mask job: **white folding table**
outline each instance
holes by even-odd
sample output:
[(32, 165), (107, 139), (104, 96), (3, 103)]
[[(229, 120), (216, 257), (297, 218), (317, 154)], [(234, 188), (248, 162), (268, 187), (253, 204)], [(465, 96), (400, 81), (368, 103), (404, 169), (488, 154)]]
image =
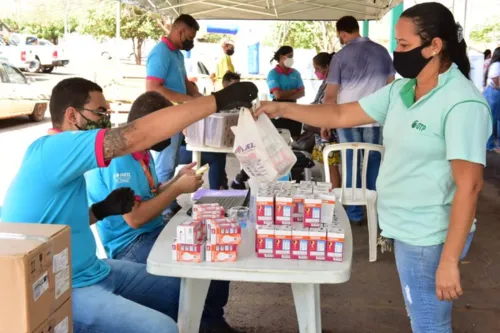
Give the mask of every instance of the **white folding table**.
[(345, 231), (344, 262), (331, 262), (257, 258), (255, 251), (255, 230), (250, 228), (244, 229), (242, 242), (239, 247), (237, 261), (228, 263), (184, 263), (172, 261), (172, 243), (176, 233), (176, 226), (187, 218), (185, 208), (172, 218), (159, 236), (148, 258), (147, 269), (149, 273), (162, 276), (181, 277), (178, 324), (180, 333), (198, 333), (203, 308), (211, 280), (220, 280), (253, 282), (286, 283), (291, 284), (299, 325), (300, 333), (321, 333), (321, 327), (320, 284), (335, 284), (347, 282), (350, 277), (353, 247), (351, 230), (348, 218), (342, 205), (337, 203), (335, 209), (336, 217)]

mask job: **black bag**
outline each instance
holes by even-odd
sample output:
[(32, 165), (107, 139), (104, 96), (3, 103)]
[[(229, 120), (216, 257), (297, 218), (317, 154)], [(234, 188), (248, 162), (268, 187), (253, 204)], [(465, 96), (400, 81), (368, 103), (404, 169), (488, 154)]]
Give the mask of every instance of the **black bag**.
[(313, 149), (315, 145), (315, 137), (314, 133), (305, 131), (300, 135), (298, 139), (291, 144), (292, 149), (295, 150), (304, 151), (310, 153), (312, 153)]

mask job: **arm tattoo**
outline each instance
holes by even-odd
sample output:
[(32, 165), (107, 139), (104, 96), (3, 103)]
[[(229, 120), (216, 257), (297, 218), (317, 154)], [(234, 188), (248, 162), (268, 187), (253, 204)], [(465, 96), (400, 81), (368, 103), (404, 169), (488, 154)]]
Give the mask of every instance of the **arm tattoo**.
[(130, 143), (130, 134), (136, 129), (134, 121), (123, 126), (107, 130), (104, 139), (103, 147), (104, 149), (104, 160), (110, 160), (115, 157), (123, 155), (129, 147)]

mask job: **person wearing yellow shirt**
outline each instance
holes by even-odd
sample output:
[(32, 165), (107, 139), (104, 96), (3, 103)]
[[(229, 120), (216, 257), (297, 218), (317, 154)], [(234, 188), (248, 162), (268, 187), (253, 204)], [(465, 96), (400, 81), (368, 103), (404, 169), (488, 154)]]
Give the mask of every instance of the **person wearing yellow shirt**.
[(221, 44), (222, 49), (224, 53), (217, 64), (216, 69), (216, 73), (211, 76), (215, 86), (216, 84), (220, 89), (221, 81), (224, 75), (228, 72), (235, 72), (234, 65), (233, 65), (231, 57), (234, 53), (234, 45), (233, 41), (229, 40), (223, 40)]

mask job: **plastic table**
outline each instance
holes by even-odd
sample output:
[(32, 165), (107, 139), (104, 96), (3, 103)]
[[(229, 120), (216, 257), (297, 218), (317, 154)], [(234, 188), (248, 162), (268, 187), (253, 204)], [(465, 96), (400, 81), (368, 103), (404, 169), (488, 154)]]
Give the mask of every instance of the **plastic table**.
[(257, 258), (255, 251), (255, 232), (253, 228), (244, 229), (242, 242), (239, 247), (237, 261), (228, 263), (184, 263), (172, 261), (171, 250), (172, 243), (176, 233), (176, 226), (187, 218), (185, 208), (172, 218), (159, 236), (148, 258), (147, 269), (149, 273), (162, 276), (181, 277), (178, 323), (180, 333), (198, 333), (203, 308), (211, 280), (221, 280), (255, 282), (282, 283), (291, 284), (299, 325), (300, 333), (321, 333), (321, 323), (320, 284), (335, 284), (347, 282), (350, 277), (353, 247), (351, 230), (348, 218), (344, 209), (338, 202), (335, 209), (335, 214), (345, 231), (344, 262), (307, 261), (280, 259)]

